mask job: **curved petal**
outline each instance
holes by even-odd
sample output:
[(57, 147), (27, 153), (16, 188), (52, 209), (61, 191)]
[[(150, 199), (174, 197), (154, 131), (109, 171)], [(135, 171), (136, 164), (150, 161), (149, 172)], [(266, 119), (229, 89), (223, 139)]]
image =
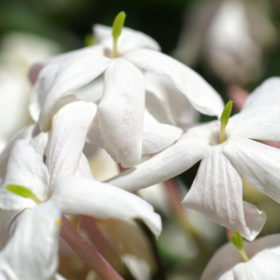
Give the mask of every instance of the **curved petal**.
[(36, 153), (38, 153), (42, 159), (44, 157), (47, 145), (48, 139), (48, 133), (47, 133), (42, 132), (38, 134), (34, 137), (31, 137), (28, 142), (32, 146)]
[(1, 152), (0, 157), (0, 178), (1, 178), (5, 177), (6, 173), (7, 163), (8, 165), (9, 156), (13, 147), (18, 140), (21, 139), (25, 139), (30, 140), (34, 131), (36, 128), (37, 127), (33, 124), (24, 128), (15, 135), (9, 142)]
[(175, 125), (175, 124), (184, 129), (188, 128), (196, 122), (198, 121), (199, 115), (197, 111), (193, 107), (187, 98), (183, 95), (173, 86), (172, 82), (164, 77), (149, 72), (145, 74), (146, 88), (147, 92), (146, 97), (146, 106), (149, 111), (154, 115), (157, 120), (161, 122), (170, 124)]
[(86, 139), (86, 136), (90, 125), (96, 113), (96, 104), (80, 101), (79, 101), (68, 104), (64, 107), (54, 116), (52, 128), (50, 134), (46, 153), (47, 159), (47, 164), (50, 176), (50, 185), (59, 177), (62, 177), (66, 175), (74, 175), (78, 167)]
[(255, 108), (251, 108), (243, 111), (233, 116), (229, 121), (227, 128), (228, 133), (233, 136), (242, 137), (260, 140), (280, 141), (280, 127), (277, 120), (280, 120), (280, 107), (279, 105), (259, 106)]
[(144, 126), (143, 135), (143, 143), (142, 154), (153, 154), (158, 152), (164, 149), (172, 144), (179, 139), (183, 132), (180, 128), (171, 125), (159, 123), (147, 112), (145, 112)]
[(236, 170), (222, 152), (222, 146), (219, 145), (210, 150), (205, 159), (201, 163), (198, 172), (189, 192), (184, 199), (183, 204), (187, 207), (191, 208), (200, 212), (212, 220), (233, 231), (237, 231), (248, 240), (253, 240), (260, 232), (266, 220), (266, 216), (264, 212), (260, 211), (254, 206), (248, 203), (243, 204), (242, 181), (240, 176)]
[(101, 131), (107, 150), (116, 161), (122, 164), (123, 167), (129, 167), (134, 165), (140, 161), (142, 152), (142, 137), (145, 101), (145, 96), (144, 79), (143, 75), (134, 65), (127, 61), (121, 58), (115, 60), (110, 66), (105, 73), (104, 82), (104, 96), (98, 107), (98, 112)]
[(195, 109), (204, 114), (217, 116), (220, 117), (224, 107), (222, 99), (212, 87), (198, 74), (190, 68), (170, 57), (161, 53), (145, 49), (129, 51), (124, 57), (142, 69), (167, 77), (173, 82), (173, 86), (177, 88), (183, 95), (185, 95)]
[(66, 278), (61, 275), (57, 273), (55, 276), (54, 280), (68, 280)]
[(84, 154), (82, 154), (80, 160), (79, 165), (77, 171), (75, 175), (80, 176), (86, 178), (92, 179), (93, 177), (93, 176), (90, 165), (88, 160)]
[(240, 263), (234, 267), (232, 272), (235, 278), (238, 279), (250, 280), (253, 279), (279, 279), (280, 275), (280, 271), (279, 262), (280, 260), (279, 243), (277, 252), (270, 250), (265, 250), (261, 251), (258, 255), (253, 258), (247, 263)]
[[(156, 51), (160, 51), (160, 47), (156, 41), (147, 35), (141, 32), (125, 27), (124, 26), (118, 40), (118, 51), (120, 55), (121, 55), (133, 49), (139, 48), (143, 48), (152, 49)], [(97, 24), (93, 26), (93, 31), (98, 43), (105, 45), (108, 49), (112, 49), (113, 43), (112, 31), (112, 27)]]
[(239, 172), (243, 176), (260, 191), (264, 193), (280, 204), (280, 188), (279, 184), (280, 180), (280, 150), (258, 142), (248, 139), (239, 138), (241, 139), (235, 139), (224, 146), (224, 151), (225, 155), (229, 158), (235, 167)]
[(23, 140), (18, 140), (14, 146), (11, 152), (8, 163), (7, 168), (7, 173), (2, 184), (0, 192), (0, 208), (11, 210), (22, 209), (29, 207), (33, 207), (36, 203), (33, 200), (16, 195), (6, 190), (6, 185), (11, 184), (19, 185), (28, 188), (42, 201), (48, 198), (49, 192), (48, 186), (49, 180), (48, 170), (43, 162), (43, 158), (37, 153), (35, 151), (32, 146), (27, 143)]
[(161, 220), (159, 215), (155, 213), (152, 206), (137, 196), (133, 194), (110, 185), (84, 178), (70, 176), (72, 177), (67, 177), (60, 180), (56, 183), (52, 197), (52, 199), (57, 201), (62, 212), (68, 214), (82, 214), (104, 219), (108, 218), (129, 219), (137, 218), (142, 219), (157, 237), (161, 231)]
[(45, 280), (53, 279), (58, 265), (58, 237), (59, 227), (56, 222), (60, 219), (60, 211), (54, 202), (43, 204), (24, 212), (18, 217), (19, 221), (14, 233), (4, 249), (0, 254), (0, 279), (12, 279), (19, 280), (23, 279), (36, 280), (40, 279)]
[(5, 210), (1, 209), (0, 212), (0, 250), (2, 250), (6, 245), (10, 239), (15, 230), (16, 226), (17, 217), (21, 215), (21, 213), (26, 209), (22, 210), (23, 209), (17, 210)]
[(102, 98), (103, 97), (104, 83), (103, 78), (100, 78), (98, 79), (82, 88), (81, 88), (74, 92), (74, 94), (78, 100), (85, 101), (94, 102), (92, 103), (98, 104)]
[[(34, 87), (31, 97), (31, 101), (29, 107), (29, 111), (33, 121), (38, 122), (40, 113), (46, 98), (55, 80), (61, 69), (63, 69), (63, 65), (66, 65), (72, 60), (78, 59), (83, 56), (87, 54), (90, 56), (94, 52), (102, 54), (101, 48), (95, 46), (93, 47), (83, 48), (54, 56), (47, 59), (36, 64), (32, 66), (29, 73), (29, 77)], [(40, 72), (46, 67), (48, 67), (48, 70), (43, 70), (45, 73), (40, 74)]]
[(211, 259), (203, 273), (201, 280), (212, 280), (221, 279), (225, 280), (240, 279), (250, 280), (255, 279), (278, 279), (280, 276), (279, 260), (280, 256), (280, 237), (279, 233), (274, 235), (266, 236), (250, 243), (246, 242), (244, 244), (245, 250), (250, 259), (248, 262), (244, 262), (238, 250), (230, 243), (228, 243), (219, 249)]
[(242, 106), (242, 111), (252, 109), (259, 107), (274, 105), (278, 104), (279, 106), (280, 104), (280, 77), (273, 77), (266, 80), (249, 95), (243, 107)]
[[(72, 91), (84, 86), (104, 72), (112, 60), (103, 55), (103, 49), (99, 47), (95, 48), (91, 47), (74, 54), (66, 56), (66, 58), (55, 61), (45, 66), (41, 71), (38, 79), (35, 84), (33, 92), (33, 99), (31, 100), (30, 111), (34, 110), (34, 115), (39, 109), (32, 109), (32, 107), (37, 107), (41, 108), (39, 120), (40, 128), (43, 130), (48, 130), (49, 122), (52, 116), (54, 106), (59, 99), (66, 95), (72, 94)], [(32, 117), (36, 119), (36, 116)]]
[[(140, 164), (134, 169), (123, 172), (118, 176), (110, 180), (109, 183), (124, 189), (133, 191), (153, 185), (174, 177), (182, 173), (187, 170), (204, 157), (208, 148), (208, 142), (203, 134), (208, 133), (208, 129), (206, 129), (206, 133), (201, 127), (196, 129), (192, 129), (174, 144), (161, 152)], [(198, 131), (198, 135), (196, 135), (197, 129)]]

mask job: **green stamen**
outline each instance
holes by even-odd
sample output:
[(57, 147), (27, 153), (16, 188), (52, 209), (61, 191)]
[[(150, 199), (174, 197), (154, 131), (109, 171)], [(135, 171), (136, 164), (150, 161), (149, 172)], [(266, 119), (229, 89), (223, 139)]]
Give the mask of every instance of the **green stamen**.
[(231, 240), (233, 244), (239, 251), (241, 255), (245, 262), (249, 260), (249, 258), (244, 249), (243, 245), (243, 241), (242, 237), (239, 232), (235, 231), (232, 235)]
[(114, 58), (117, 57), (118, 53), (117, 52), (117, 45), (118, 39), (121, 34), (123, 26), (125, 21), (126, 15), (124, 11), (122, 11), (118, 13), (118, 14), (115, 18), (113, 22), (112, 32), (113, 40), (113, 56)]
[(40, 204), (41, 202), (35, 194), (29, 189), (25, 187), (17, 185), (7, 185), (6, 188), (9, 191), (17, 195), (21, 196), (25, 198), (29, 198), (33, 200), (35, 203)]
[(221, 115), (220, 122), (220, 143), (223, 143), (225, 140), (225, 132), (226, 126), (229, 120), (230, 115), (232, 110), (232, 106), (233, 102), (232, 101), (228, 101)]

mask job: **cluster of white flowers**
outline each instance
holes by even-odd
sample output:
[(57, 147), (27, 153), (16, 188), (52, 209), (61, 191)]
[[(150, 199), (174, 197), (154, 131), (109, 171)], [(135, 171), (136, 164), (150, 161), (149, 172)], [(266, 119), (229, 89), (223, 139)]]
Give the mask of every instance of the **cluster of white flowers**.
[[(244, 178), (259, 190), (280, 203), (280, 150), (267, 145), (261, 141), (280, 141), (280, 78), (272, 78), (266, 81), (249, 96), (241, 112), (230, 118), (231, 108), (230, 101), (225, 107), (219, 94), (201, 77), (187, 66), (160, 52), (158, 44), (145, 34), (123, 27), (125, 15), (122, 11), (116, 18), (112, 28), (98, 25), (93, 29), (97, 41), (95, 45), (51, 58), (35, 65), (30, 72), (33, 88), (29, 110), (34, 122), (17, 134), (5, 148), (0, 156), (0, 174), (1, 178), (0, 199), (1, 246), (0, 259), (0, 279), (34, 280), (63, 279), (56, 271), (58, 264), (59, 233), (81, 257), (103, 279), (122, 279), (99, 253), (97, 249), (79, 240), (82, 238), (68, 220), (74, 213), (102, 219), (113, 218), (128, 220), (141, 219), (157, 238), (161, 231), (161, 219), (151, 205), (132, 192), (164, 181), (180, 174), (201, 160), (197, 175), (182, 204), (186, 207), (194, 209), (233, 232), (237, 232), (250, 241), (254, 240), (265, 224), (266, 215), (255, 206), (242, 200), (242, 186)], [(221, 249), (210, 262), (201, 279), (280, 279), (278, 260), (280, 256), (280, 236), (276, 235), (243, 245), (233, 240), (233, 244), (239, 249), (241, 253), (231, 244)], [(115, 177), (103, 182), (96, 181), (93, 177), (88, 158), (98, 148), (103, 148), (119, 164), (121, 172)], [(216, 117), (219, 119), (208, 123), (198, 123), (198, 113)], [(250, 259), (245, 264), (241, 257), (245, 250)]]

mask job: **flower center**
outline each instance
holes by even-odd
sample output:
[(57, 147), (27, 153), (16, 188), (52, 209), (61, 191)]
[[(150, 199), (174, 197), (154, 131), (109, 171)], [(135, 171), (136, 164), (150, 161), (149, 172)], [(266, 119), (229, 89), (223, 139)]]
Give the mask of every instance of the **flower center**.
[(210, 145), (214, 145), (213, 146), (221, 144), (226, 141), (227, 141), (228, 137), (229, 136), (225, 133), (224, 137), (224, 141), (222, 142), (220, 142), (220, 130), (216, 129), (218, 130), (216, 130), (211, 133), (210, 140)]
[(113, 58), (113, 51), (109, 48), (105, 48), (103, 52), (104, 56), (105, 56), (109, 58)]

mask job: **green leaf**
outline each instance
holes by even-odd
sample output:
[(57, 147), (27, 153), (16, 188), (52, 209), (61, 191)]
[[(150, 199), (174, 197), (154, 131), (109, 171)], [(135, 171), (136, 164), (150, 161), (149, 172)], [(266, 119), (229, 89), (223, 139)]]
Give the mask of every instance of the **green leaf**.
[(232, 235), (231, 240), (234, 246), (239, 250), (243, 250), (243, 239), (239, 232), (235, 231)]
[(112, 33), (114, 40), (118, 40), (117, 39), (120, 35), (122, 31), (123, 26), (125, 21), (126, 15), (124, 11), (122, 11), (118, 13), (118, 14), (115, 18), (113, 22)]
[(41, 202), (35, 194), (29, 189), (25, 187), (18, 185), (14, 185), (10, 184), (6, 186), (6, 189), (11, 192), (19, 196), (21, 196), (25, 198), (29, 198), (31, 199), (38, 204), (41, 203)]
[(231, 114), (233, 102), (231, 101), (232, 100), (228, 101), (221, 115), (220, 122), (220, 143), (223, 143), (225, 140), (225, 130)]

